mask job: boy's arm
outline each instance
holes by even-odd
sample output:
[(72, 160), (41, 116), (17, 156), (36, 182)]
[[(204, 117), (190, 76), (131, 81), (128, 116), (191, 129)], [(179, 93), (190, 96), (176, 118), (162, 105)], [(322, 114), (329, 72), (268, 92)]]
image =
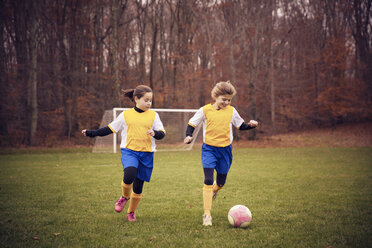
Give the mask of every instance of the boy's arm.
[(252, 129), (258, 126), (258, 122), (253, 120), (250, 120), (249, 123), (242, 123), (240, 127), (239, 126), (239, 130), (247, 130)]
[(243, 117), (242, 119), (234, 107), (233, 109), (232, 124), (237, 128), (240, 130), (247, 130), (252, 129), (258, 126), (258, 122), (254, 120), (250, 120), (248, 123), (244, 123)]
[(186, 131), (186, 139), (185, 137), (184, 142), (185, 144), (189, 144), (191, 143), (193, 138), (192, 137), (195, 127), (198, 126), (201, 121), (205, 118), (203, 110), (203, 107), (201, 107), (194, 115), (189, 121)]
[(203, 107), (202, 107), (198, 109), (198, 110), (189, 121), (188, 124), (186, 131), (186, 137), (192, 137), (194, 130), (205, 118), (203, 110)]
[(106, 127), (95, 130), (85, 130), (85, 135), (89, 137), (104, 136), (108, 135), (114, 132), (107, 126)]
[(184, 142), (185, 144), (189, 144), (191, 143), (193, 139), (192, 136), (195, 129), (194, 127), (189, 124), (187, 127), (186, 132), (186, 139), (185, 137)]
[(186, 131), (186, 138), (188, 136), (192, 137), (193, 133), (195, 129), (194, 127), (188, 124)]

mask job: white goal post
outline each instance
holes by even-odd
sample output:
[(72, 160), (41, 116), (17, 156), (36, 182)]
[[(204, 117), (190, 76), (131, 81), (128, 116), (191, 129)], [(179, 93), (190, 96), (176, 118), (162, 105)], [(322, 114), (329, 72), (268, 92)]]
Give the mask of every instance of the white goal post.
[[(202, 123), (195, 129), (193, 136), (194, 138), (191, 144), (184, 144), (183, 141), (188, 122), (198, 109), (175, 109), (155, 108), (151, 108), (158, 113), (166, 131), (166, 136), (161, 140), (156, 140), (157, 151), (182, 151), (191, 150), (193, 147), (195, 142), (201, 143), (202, 141), (201, 135), (198, 135)], [(119, 131), (117, 134), (113, 132), (112, 138), (110, 135), (96, 138), (93, 149), (93, 153), (106, 152), (110, 152), (117, 153), (117, 149), (120, 143), (121, 136)], [(110, 123), (121, 113), (131, 108), (120, 108), (116, 107), (111, 110), (106, 110), (101, 123), (100, 128), (107, 126)]]

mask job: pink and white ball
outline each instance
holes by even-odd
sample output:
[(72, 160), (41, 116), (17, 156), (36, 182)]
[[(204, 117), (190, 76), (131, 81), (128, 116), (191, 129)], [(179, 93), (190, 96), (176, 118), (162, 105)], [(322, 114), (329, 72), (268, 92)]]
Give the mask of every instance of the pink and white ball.
[(235, 205), (229, 210), (228, 215), (228, 219), (230, 223), (233, 227), (238, 227), (245, 228), (251, 223), (252, 217), (251, 211), (245, 206), (243, 205)]

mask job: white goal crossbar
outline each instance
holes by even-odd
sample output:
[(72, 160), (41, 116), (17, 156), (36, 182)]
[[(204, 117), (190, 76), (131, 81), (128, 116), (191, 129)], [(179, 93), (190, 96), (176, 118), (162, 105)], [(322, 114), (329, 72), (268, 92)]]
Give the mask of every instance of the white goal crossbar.
[[(151, 110), (154, 110), (156, 112), (169, 112), (186, 113), (193, 113), (197, 112), (198, 109), (168, 109), (154, 108)], [(113, 119), (114, 121), (117, 117), (117, 112), (127, 110), (131, 108), (113, 108)], [(117, 135), (115, 132), (113, 135), (113, 153), (116, 153), (117, 151)], [(192, 141), (195, 142), (195, 139)]]

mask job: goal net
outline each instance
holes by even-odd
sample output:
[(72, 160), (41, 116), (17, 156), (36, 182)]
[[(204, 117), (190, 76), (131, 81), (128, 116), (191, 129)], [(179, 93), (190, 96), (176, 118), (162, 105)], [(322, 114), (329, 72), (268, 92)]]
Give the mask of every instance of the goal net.
[[(194, 146), (195, 143), (202, 143), (202, 135), (198, 135), (202, 123), (195, 130), (193, 136), (194, 138), (191, 144), (184, 144), (183, 141), (185, 137), (185, 133), (189, 119), (194, 115), (197, 109), (151, 109), (158, 113), (166, 132), (166, 136), (160, 140), (156, 140), (156, 147), (157, 151), (182, 151), (191, 150)], [(121, 135), (121, 131), (116, 134), (109, 135), (101, 137), (97, 135), (93, 148), (93, 153), (115, 153), (120, 149)], [(104, 127), (111, 123), (118, 115), (129, 108), (115, 108), (111, 110), (106, 110), (101, 121), (100, 128)]]

